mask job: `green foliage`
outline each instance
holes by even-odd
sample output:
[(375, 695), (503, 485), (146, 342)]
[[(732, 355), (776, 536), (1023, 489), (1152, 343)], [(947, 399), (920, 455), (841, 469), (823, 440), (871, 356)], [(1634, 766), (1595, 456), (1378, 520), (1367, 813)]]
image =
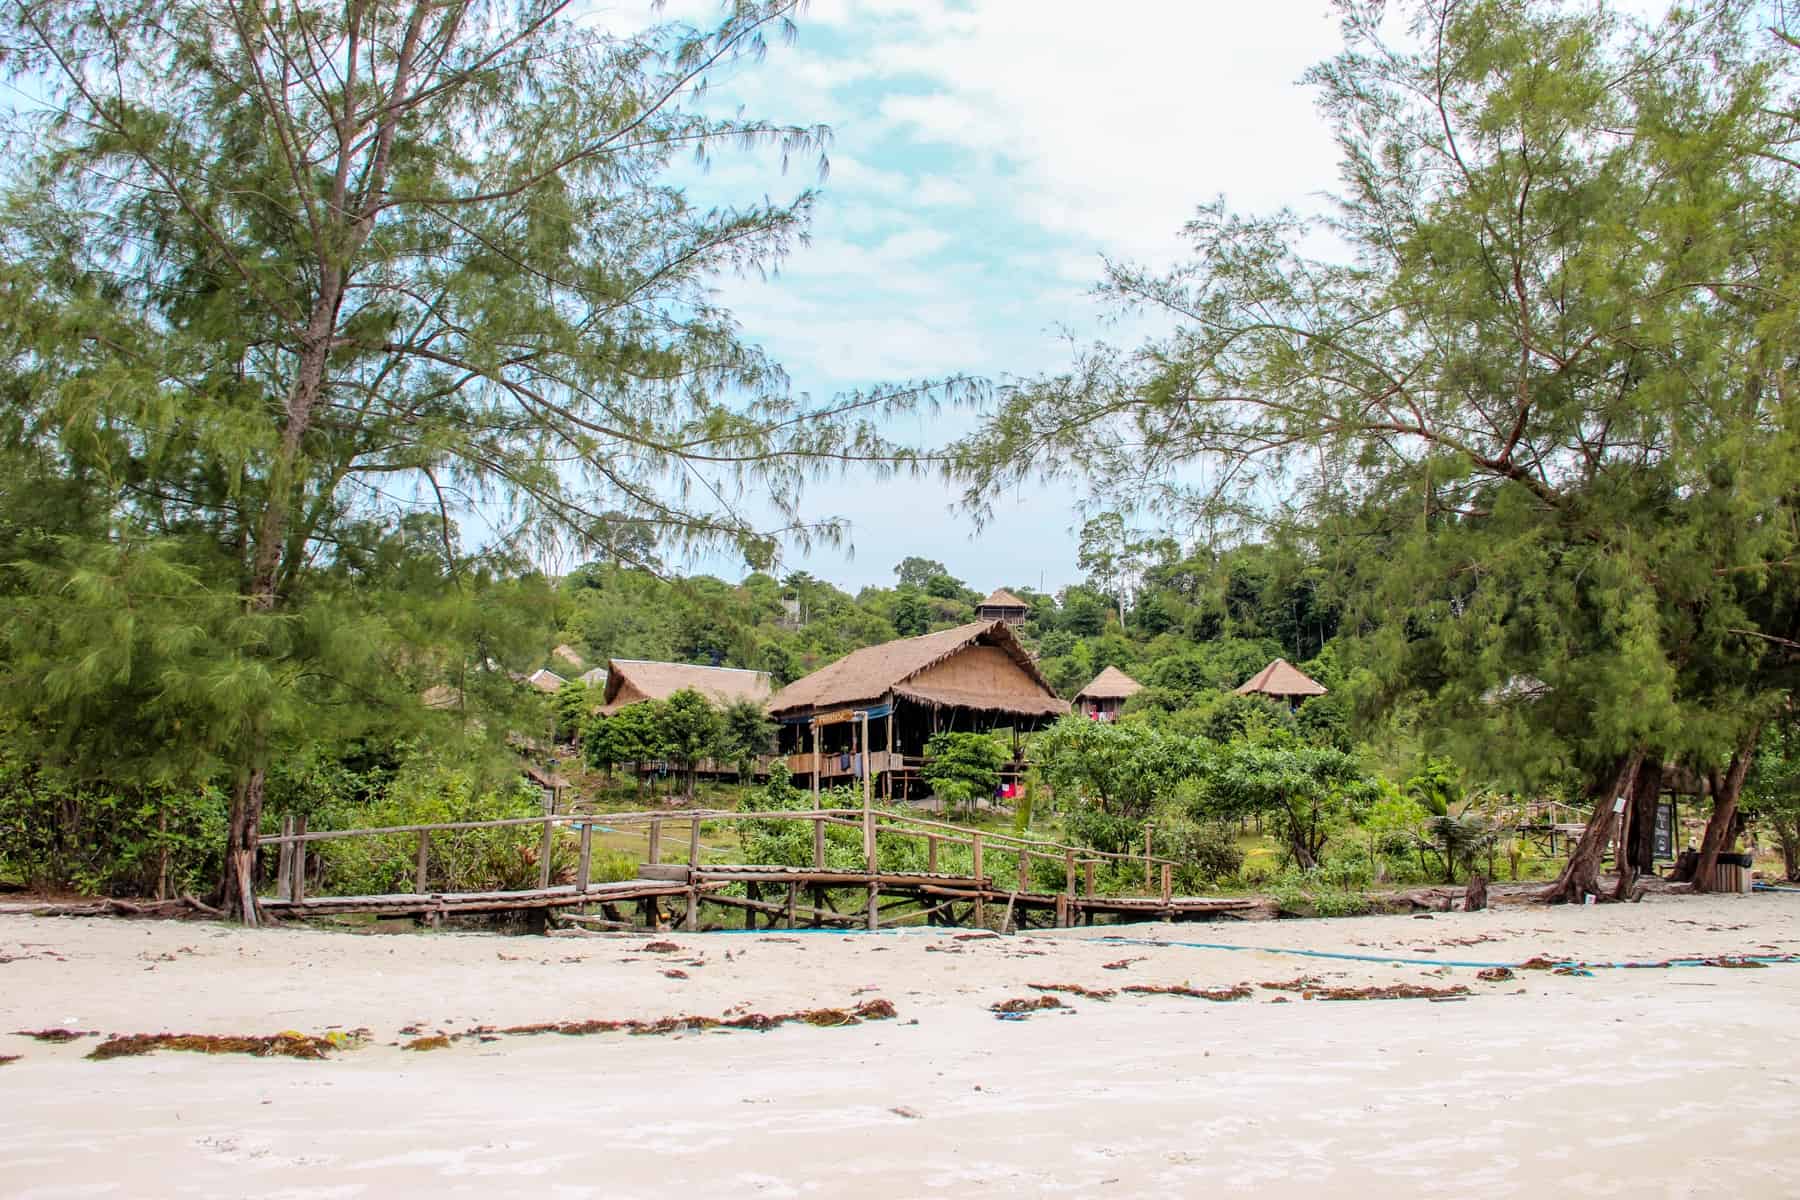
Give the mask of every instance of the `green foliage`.
[(573, 742), (589, 720), (593, 709), (600, 703), (600, 696), (584, 683), (576, 680), (565, 681), (554, 696), (555, 734), (557, 740), (563, 742)]
[(82, 784), (64, 774), (34, 765), (0, 725), (0, 878), (34, 889), (120, 896), (173, 895), (204, 890), (219, 868), (227, 799), (213, 787), (193, 790), (152, 788), (135, 792)]
[(1061, 802), (1092, 808), (1092, 813), (1068, 819), (1092, 822), (1092, 836), (1108, 836), (1101, 830), (1140, 825), (1181, 780), (1200, 774), (1211, 751), (1207, 745), (1195, 739), (1164, 733), (1148, 724), (1095, 722), (1071, 715), (1035, 737), (1031, 751), (1036, 765)]
[[(1288, 645), (1317, 637), (1295, 661), (1323, 652), (1339, 612), (1350, 635), (1341, 685), (1365, 725), (1414, 719), (1464, 765), (1523, 790), (1605, 780), (1633, 748), (1696, 764), (1721, 762), (1789, 688), (1800, 584), (1795, 492), (1800, 446), (1788, 376), (1799, 336), (1800, 173), (1792, 171), (1794, 44), (1768, 33), (1765, 9), (1745, 2), (1674, 9), (1644, 24), (1605, 4), (1417, 0), (1403, 5), (1344, 5), (1344, 50), (1306, 75), (1339, 146), (1342, 187), (1319, 216), (1243, 214), (1209, 202), (1186, 228), (1192, 254), (1165, 267), (1112, 264), (1102, 286), (1132, 318), (1158, 330), (1142, 346), (1095, 346), (1067, 371), (1020, 386), (958, 448), (958, 470), (978, 507), (1035, 473), (1083, 477), (1106, 504), (1149, 506), (1218, 540), (1275, 525), (1314, 560), (1297, 573), (1284, 569), (1280, 544), (1184, 597), (1190, 638), (1240, 634), (1243, 618)], [(1206, 489), (1185, 488), (1177, 463), (1205, 463)], [(1259, 604), (1276, 578), (1294, 603), (1288, 613)], [(1166, 469), (1142, 471), (1146, 445)]]
[(1741, 794), (1740, 803), (1747, 819), (1772, 833), (1782, 855), (1785, 877), (1792, 882), (1800, 882), (1800, 725), (1790, 710), (1763, 733), (1757, 749), (1756, 757)]
[(583, 747), (587, 761), (593, 766), (608, 770), (622, 763), (660, 760), (669, 756), (662, 701), (645, 701), (628, 705), (609, 715), (594, 714), (584, 732)]
[(775, 727), (761, 704), (751, 700), (739, 700), (727, 705), (721, 714), (719, 756), (737, 765), (740, 776), (748, 776), (757, 756), (769, 753), (773, 745)]
[(1303, 871), (1319, 867), (1325, 846), (1337, 832), (1369, 811), (1381, 794), (1380, 784), (1350, 756), (1329, 748), (1307, 747), (1283, 748), (1232, 743), (1210, 759), (1194, 794), (1193, 807), (1198, 814), (1221, 817), (1260, 812), (1274, 834), (1284, 840), (1290, 857)]
[(1009, 753), (995, 735), (961, 732), (934, 734), (928, 741), (922, 776), (938, 796), (951, 806), (971, 807), (981, 799), (993, 796), (999, 781), (1001, 768), (1009, 761)]
[[(349, 828), (496, 820), (541, 815), (543, 808), (539, 791), (517, 776), (498, 778), (480, 762), (420, 756), (408, 762), (385, 792), (370, 804), (347, 803), (324, 810), (314, 828)], [(538, 886), (541, 828), (530, 826), (438, 831), (430, 835), (428, 888), (444, 891), (521, 889)], [(377, 894), (412, 891), (415, 885), (417, 834), (333, 839), (309, 846), (314, 877), (309, 886), (320, 893)], [(576, 851), (573, 839), (565, 836), (553, 842), (552, 881), (573, 879)]]

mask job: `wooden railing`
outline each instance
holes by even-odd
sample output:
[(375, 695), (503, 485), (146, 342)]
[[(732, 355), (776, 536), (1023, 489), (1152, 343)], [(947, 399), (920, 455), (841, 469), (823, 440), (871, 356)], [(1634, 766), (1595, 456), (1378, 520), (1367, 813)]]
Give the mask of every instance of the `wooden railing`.
[[(686, 864), (690, 871), (701, 867), (701, 829), (704, 824), (737, 821), (811, 821), (813, 869), (826, 869), (825, 832), (829, 826), (861, 828), (866, 872), (872, 878), (878, 874), (878, 840), (884, 834), (925, 840), (928, 873), (938, 874), (942, 845), (968, 847), (971, 878), (985, 880), (985, 852), (996, 849), (1016, 856), (1017, 880), (1013, 893), (1028, 893), (1032, 860), (1060, 861), (1064, 868), (1064, 896), (1077, 896), (1077, 867), (1082, 877), (1082, 895), (1095, 896), (1095, 866), (1110, 861), (1141, 863), (1146, 894), (1153, 892), (1155, 868), (1160, 868), (1160, 898), (1166, 903), (1171, 897), (1173, 861), (1153, 856), (1148, 838), (1144, 854), (1112, 853), (1011, 834), (980, 830), (868, 808), (758, 811), (692, 810), (683, 812), (565, 813), (516, 818), (374, 827), (361, 829), (309, 831), (289, 817), (281, 833), (260, 837), (258, 845), (278, 848), (277, 897), (298, 905), (304, 898), (308, 847), (315, 843), (353, 838), (408, 835), (416, 836), (414, 894), (426, 895), (433, 833), (537, 826), (542, 829), (538, 858), (540, 890), (551, 886), (553, 842), (559, 829), (572, 830), (579, 840), (575, 887), (585, 895), (591, 880), (594, 828), (642, 827), (648, 843), (644, 863), (661, 864), (664, 828), (671, 823), (688, 827)], [(976, 899), (978, 921), (983, 901)]]

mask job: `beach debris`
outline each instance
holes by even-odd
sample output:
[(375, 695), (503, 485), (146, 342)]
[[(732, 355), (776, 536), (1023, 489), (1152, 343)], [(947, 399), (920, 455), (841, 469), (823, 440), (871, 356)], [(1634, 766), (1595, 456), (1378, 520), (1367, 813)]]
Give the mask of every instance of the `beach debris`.
[(1134, 956), (1103, 964), (1101, 969), (1114, 970), (1121, 970), (1129, 968), (1134, 962), (1146, 961), (1148, 956)]
[(1298, 992), (1324, 986), (1323, 980), (1314, 976), (1299, 976), (1292, 980), (1284, 981), (1265, 981), (1258, 984), (1261, 988), (1269, 990)]
[(688, 979), (689, 975), (685, 971), (678, 969), (673, 968), (662, 971), (663, 976), (673, 979), (684, 980)]
[(145, 1055), (158, 1050), (178, 1050), (210, 1054), (241, 1054), (260, 1057), (286, 1057), (302, 1059), (323, 1059), (329, 1051), (340, 1048), (327, 1038), (309, 1036), (291, 1030), (269, 1036), (171, 1034), (137, 1034), (111, 1037), (97, 1045), (86, 1057), (95, 1060)]
[(1043, 984), (1030, 982), (1027, 987), (1042, 992), (1053, 992), (1070, 994), (1097, 1001), (1108, 1001), (1119, 993), (1114, 989), (1091, 989), (1079, 984), (1067, 983)]
[(553, 1022), (505, 1027), (497, 1030), (483, 1028), (479, 1032), (495, 1032), (511, 1036), (526, 1036), (552, 1033), (567, 1036), (581, 1036), (612, 1032), (654, 1036), (719, 1029), (766, 1031), (787, 1023), (802, 1023), (818, 1027), (835, 1027), (896, 1018), (898, 1012), (890, 1001), (878, 998), (862, 1002), (850, 1009), (824, 1008), (770, 1015), (754, 1013), (718, 1018), (689, 1015), (669, 1016), (647, 1021), (631, 1019)]
[(1477, 972), (1477, 978), (1482, 981), (1489, 982), (1500, 982), (1514, 980), (1517, 976), (1510, 968), (1503, 966), (1482, 969)]
[(1559, 961), (1551, 959), (1542, 955), (1537, 955), (1518, 964), (1518, 969), (1525, 970), (1553, 970), (1560, 965)]
[(1703, 965), (1711, 967), (1740, 969), (1745, 968), (1762, 969), (1769, 965), (1765, 962), (1746, 957), (1720, 956), (1704, 960)]
[(1239, 984), (1229, 988), (1215, 989), (1196, 989), (1182, 985), (1139, 985), (1127, 986), (1121, 989), (1124, 993), (1137, 995), (1142, 994), (1167, 995), (1221, 1002), (1227, 1002), (1245, 999), (1253, 995), (1253, 991), (1247, 984)]
[(991, 1004), (988, 1009), (996, 1015), (1018, 1017), (1038, 1011), (1060, 1009), (1066, 1007), (1055, 995), (1042, 995), (1034, 998), (1015, 998)]
[(643, 952), (658, 953), (671, 953), (680, 952), (682, 948), (677, 944), (666, 941), (653, 941), (646, 944), (641, 948)]
[(14, 1030), (15, 1035), (28, 1037), (41, 1042), (56, 1044), (68, 1043), (84, 1037), (98, 1036), (98, 1031), (84, 1031), (62, 1028), (48, 1028), (40, 1030)]
[(894, 1114), (904, 1118), (913, 1120), (922, 1119), (923, 1114), (909, 1106), (901, 1105), (890, 1108), (889, 1111)]
[(400, 1049), (408, 1051), (429, 1051), (450, 1048), (453, 1039), (449, 1036), (440, 1034), (417, 1038), (402, 1045)]
[(991, 931), (980, 931), (954, 935), (953, 940), (959, 942), (978, 940), (987, 940), (998, 939), (1000, 935)]
[(0, 1066), (4, 1066), (13, 1062), (19, 1061), (22, 1056), (16, 1055), (0, 1055)]
[(1570, 964), (1559, 966), (1554, 968), (1551, 973), (1558, 976), (1583, 977), (1593, 977), (1594, 972), (1582, 966)]
[(1458, 985), (1447, 988), (1440, 988), (1408, 983), (1360, 987), (1324, 986), (1319, 980), (1302, 977), (1295, 980), (1280, 982), (1266, 982), (1259, 985), (1265, 988), (1299, 993), (1302, 999), (1332, 1001), (1368, 1000), (1428, 999), (1452, 997), (1465, 997), (1471, 993), (1466, 986)]
[(803, 939), (795, 937), (777, 936), (765, 936), (755, 939), (760, 942), (802, 944)]

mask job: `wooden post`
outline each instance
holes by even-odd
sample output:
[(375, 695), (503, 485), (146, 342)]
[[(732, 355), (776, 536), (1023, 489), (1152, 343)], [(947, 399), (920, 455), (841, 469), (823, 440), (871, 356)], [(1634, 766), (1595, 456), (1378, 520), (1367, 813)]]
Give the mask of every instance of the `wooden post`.
[[(278, 897), (287, 898), (291, 892), (291, 868), (294, 843), (285, 840), (279, 847), (277, 873), (276, 893)], [(283, 816), (281, 831), (283, 837), (291, 837), (294, 827), (294, 819), (292, 815)], [(158, 900), (163, 898), (160, 880)]]
[(1145, 836), (1144, 889), (1147, 895), (1153, 887), (1152, 872), (1153, 842), (1153, 822), (1146, 822), (1144, 831)]
[(815, 868), (822, 870), (825, 865), (825, 836), (826, 830), (823, 818), (815, 817), (812, 820), (813, 848), (813, 864)]
[(1161, 901), (1166, 906), (1172, 901), (1172, 869), (1170, 865), (1164, 864), (1161, 870)]
[(867, 895), (867, 930), (876, 931), (879, 927), (879, 910), (878, 905), (879, 885), (872, 877), (868, 884)]
[(816, 716), (810, 725), (813, 742), (814, 760), (814, 767), (812, 775), (812, 789), (816, 809), (820, 790), (820, 779), (823, 761), (821, 731)]
[(540, 846), (539, 889), (549, 888), (551, 877), (551, 859), (553, 847), (554, 827), (552, 820), (547, 816), (543, 823), (543, 828)]
[(938, 873), (939, 865), (938, 853), (939, 845), (939, 838), (934, 834), (927, 834), (928, 856), (928, 873)]
[(1073, 897), (1075, 893), (1075, 873), (1074, 852), (1072, 848), (1065, 848), (1065, 895)]
[(430, 830), (420, 830), (415, 865), (415, 894), (428, 895), (428, 866)]
[(863, 814), (863, 834), (865, 865), (867, 872), (872, 875), (876, 873), (878, 864), (877, 841), (872, 808), (865, 807)]
[(869, 732), (869, 717), (866, 709), (862, 714), (862, 731), (860, 755), (862, 768), (865, 807), (872, 806), (873, 779), (872, 762), (872, 751)]
[(1030, 851), (1021, 845), (1018, 856), (1017, 885), (1016, 892), (1028, 892), (1030, 883), (1029, 868), (1031, 856)]
[(982, 881), (984, 875), (983, 866), (983, 845), (981, 833), (976, 832), (972, 834), (971, 846), (972, 850), (972, 874), (976, 882), (976, 891), (974, 905), (974, 921), (977, 926), (985, 927), (985, 887)]
[(578, 872), (577, 877), (577, 894), (585, 895), (589, 888), (591, 869), (592, 837), (593, 828), (591, 822), (584, 821), (581, 828)]
[(1057, 928), (1066, 928), (1069, 924), (1068, 914), (1069, 896), (1059, 893), (1055, 898), (1055, 920)]
[(796, 927), (796, 918), (797, 900), (799, 884), (790, 882), (787, 886), (787, 901), (785, 917), (785, 927), (791, 929)]
[(699, 864), (700, 844), (700, 819), (696, 817), (690, 820), (690, 831), (688, 855), (690, 877)]
[(661, 850), (662, 818), (652, 818), (649, 824), (649, 843), (647, 855), (647, 861), (651, 864), (656, 864), (660, 862)]
[[(288, 898), (297, 905), (303, 900), (305, 894), (306, 844), (303, 840), (293, 842), (291, 888)], [(307, 829), (307, 820), (303, 814), (296, 820), (295, 831), (296, 835), (303, 836)]]
[(1095, 872), (1096, 864), (1095, 860), (1089, 859), (1084, 862), (1085, 882), (1085, 895), (1089, 898), (1095, 897)]

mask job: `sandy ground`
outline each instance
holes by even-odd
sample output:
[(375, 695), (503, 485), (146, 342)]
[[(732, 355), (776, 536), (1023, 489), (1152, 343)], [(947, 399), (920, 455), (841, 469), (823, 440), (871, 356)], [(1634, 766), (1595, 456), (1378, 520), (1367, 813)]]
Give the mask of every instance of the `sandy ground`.
[[(1154, 926), (959, 941), (953, 933), (670, 935), (680, 953), (645, 953), (643, 936), (573, 940), (458, 934), (370, 935), (0, 914), (0, 1032), (61, 1026), (109, 1033), (270, 1033), (368, 1027), (372, 1043), (321, 1062), (180, 1053), (88, 1062), (95, 1037), (59, 1046), (1, 1033), (0, 1138), (0, 1196), (921, 1196), (954, 1190), (980, 1196), (1385, 1195), (1800, 1196), (1791, 1138), (1800, 1110), (1800, 965), (1621, 970), (1482, 983), (1473, 965), (1543, 956), (1603, 961), (1800, 952), (1800, 894), (1651, 900), (1639, 905), (1304, 922)], [(432, 1053), (399, 1050), (403, 1026), (453, 1033), (481, 1025), (847, 1006), (879, 995), (895, 1003), (899, 1019), (834, 1029), (463, 1039)], [(1251, 985), (1306, 975), (1337, 985), (1408, 983), (1470, 987), (1470, 999), (1330, 1002), (1264, 989), (1237, 1003), (1126, 994), (1015, 1022), (995, 1019), (988, 1004), (1033, 993), (1028, 983)], [(1371, 955), (1369, 962), (1270, 953), (1274, 947)]]

